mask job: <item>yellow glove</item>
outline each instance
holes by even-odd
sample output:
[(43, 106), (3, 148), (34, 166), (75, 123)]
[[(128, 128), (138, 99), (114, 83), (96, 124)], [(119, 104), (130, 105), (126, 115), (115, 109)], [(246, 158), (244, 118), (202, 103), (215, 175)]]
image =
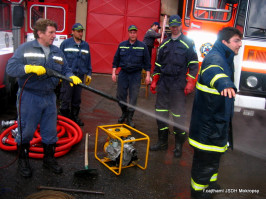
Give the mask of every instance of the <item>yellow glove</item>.
[(42, 66), (32, 65), (25, 65), (24, 69), (26, 74), (33, 73), (37, 74), (38, 76), (42, 75), (46, 73), (46, 69)]
[(91, 81), (91, 76), (87, 75), (86, 75), (85, 79), (85, 83), (88, 87)]
[[(82, 82), (79, 77), (75, 76), (72, 76), (68, 78), (72, 79), (73, 83), (76, 85), (81, 84), (79, 83), (83, 83)], [(70, 83), (70, 86), (73, 87), (73, 85), (74, 84)]]

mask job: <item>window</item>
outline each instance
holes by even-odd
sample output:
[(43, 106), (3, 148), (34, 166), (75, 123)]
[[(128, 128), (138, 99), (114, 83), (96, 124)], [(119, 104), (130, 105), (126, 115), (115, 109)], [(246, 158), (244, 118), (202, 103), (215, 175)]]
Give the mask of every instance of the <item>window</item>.
[(248, 15), (246, 23), (246, 29), (245, 36), (251, 37), (255, 37), (266, 38), (266, 21), (265, 23), (266, 15), (266, 6), (265, 1), (257, 0), (250, 0), (249, 3), (248, 11)]
[(57, 33), (63, 32), (65, 29), (66, 23), (65, 25), (66, 12), (64, 8), (59, 6), (40, 5), (33, 5), (30, 9), (30, 27), (33, 31), (33, 27), (35, 23), (39, 18), (43, 18), (52, 20), (56, 22), (58, 27), (57, 29)]
[(245, 21), (247, 9), (247, 0), (242, 0), (239, 5), (238, 8), (238, 10), (236, 22), (236, 28), (240, 30), (243, 35), (245, 23)]
[(227, 4), (226, 1), (227, 0), (195, 0), (195, 6), (193, 14), (195, 18), (203, 20), (220, 21), (229, 21), (231, 18), (231, 14), (232, 8), (231, 4)]
[(3, 31), (10, 30), (11, 27), (9, 26), (11, 25), (10, 22), (10, 6), (7, 4), (0, 4), (0, 30)]
[(192, 6), (192, 0), (187, 0), (186, 3), (185, 19), (185, 22), (184, 22), (187, 27), (189, 27), (190, 19), (191, 10)]

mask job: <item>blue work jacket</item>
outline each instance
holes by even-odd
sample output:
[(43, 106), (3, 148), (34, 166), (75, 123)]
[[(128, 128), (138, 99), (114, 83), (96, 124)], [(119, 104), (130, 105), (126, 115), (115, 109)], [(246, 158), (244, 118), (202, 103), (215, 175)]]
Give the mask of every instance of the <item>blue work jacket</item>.
[(146, 71), (150, 71), (151, 66), (149, 53), (146, 45), (142, 42), (138, 40), (136, 40), (134, 44), (129, 44), (131, 43), (127, 40), (120, 43), (114, 57), (113, 62), (113, 68), (116, 68), (121, 67), (121, 69), (126, 71), (130, 73), (131, 72), (140, 71), (143, 69)]
[(162, 43), (159, 48), (156, 62), (155, 63), (154, 75), (158, 74), (159, 75), (171, 76), (175, 76), (179, 84), (180, 89), (184, 89), (187, 83), (186, 79), (186, 75), (190, 76), (191, 78), (195, 79), (198, 71), (198, 59), (197, 54), (195, 50), (194, 42), (182, 34), (175, 40), (170, 37), (166, 38)]
[(190, 145), (200, 150), (206, 151), (223, 153), (227, 150), (229, 137), (229, 125), (233, 116), (234, 108), (234, 98), (225, 97), (220, 94), (225, 88), (233, 88), (237, 91), (233, 81), (234, 71), (234, 63), (233, 65), (234, 52), (220, 41), (216, 41), (213, 48), (203, 61), (196, 86), (196, 92), (191, 117), (189, 141)]
[[(22, 87), (25, 81), (30, 75), (25, 73), (25, 65), (37, 65), (52, 69), (60, 73), (65, 76), (69, 77), (73, 75), (72, 71), (68, 66), (66, 60), (62, 51), (57, 47), (53, 45), (50, 45), (50, 51), (47, 61), (44, 52), (38, 41), (34, 39), (34, 41), (27, 42), (18, 47), (13, 56), (9, 60), (7, 66), (6, 71), (9, 76), (18, 78), (18, 83), (19, 87)], [(35, 75), (30, 78), (27, 82), (25, 86), (25, 90), (29, 90), (36, 94), (48, 94), (52, 92), (56, 87), (58, 85), (59, 79), (54, 77), (49, 77), (45, 74), (40, 76)]]
[(90, 49), (88, 43), (82, 40), (80, 44), (79, 45), (74, 41), (73, 37), (63, 41), (60, 46), (60, 48), (64, 53), (67, 60), (68, 64), (71, 68), (73, 73), (78, 76), (81, 76), (85, 74), (91, 76), (92, 70), (91, 64), (91, 60)]

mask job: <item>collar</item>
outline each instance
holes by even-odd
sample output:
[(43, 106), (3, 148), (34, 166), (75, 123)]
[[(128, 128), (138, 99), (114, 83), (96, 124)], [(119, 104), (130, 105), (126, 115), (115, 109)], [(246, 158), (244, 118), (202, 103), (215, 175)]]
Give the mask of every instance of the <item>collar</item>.
[[(37, 39), (36, 38), (33, 42), (33, 47), (38, 48), (42, 48)], [(50, 45), (49, 48), (50, 46), (50, 51), (53, 52), (57, 51), (56, 50), (56, 46), (54, 45)]]
[(169, 39), (173, 41), (176, 41), (183, 40), (184, 36), (182, 32), (181, 35), (175, 40), (172, 39), (171, 35), (165, 40), (169, 40)]
[(132, 45), (129, 41), (129, 38), (127, 41), (127, 45), (137, 46), (138, 42), (138, 40), (136, 40)]
[[(69, 37), (69, 42), (73, 45), (79, 46), (78, 45), (75, 41), (73, 37), (71, 37), (70, 39)], [(79, 45), (82, 45), (84, 42), (82, 39)]]
[(229, 62), (233, 62), (233, 60), (234, 56), (235, 56), (233, 51), (228, 47), (222, 43), (223, 42), (217, 40), (215, 43), (213, 48), (220, 52)]

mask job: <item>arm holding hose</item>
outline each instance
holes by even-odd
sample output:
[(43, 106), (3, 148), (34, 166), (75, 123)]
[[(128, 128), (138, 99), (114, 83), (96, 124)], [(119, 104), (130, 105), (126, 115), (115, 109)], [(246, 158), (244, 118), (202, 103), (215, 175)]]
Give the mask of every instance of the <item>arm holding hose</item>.
[[(26, 74), (33, 73), (37, 74), (39, 76), (45, 74), (46, 74), (46, 70), (43, 66), (31, 65), (25, 65), (25, 72)], [(79, 77), (73, 75), (69, 77), (72, 81), (70, 84), (72, 88), (74, 83), (76, 85), (77, 85), (81, 83), (82, 83), (82, 82)]]
[(36, 65), (25, 65), (24, 69), (26, 74), (33, 73), (37, 74), (38, 76), (42, 75), (46, 73), (46, 69), (42, 66)]

